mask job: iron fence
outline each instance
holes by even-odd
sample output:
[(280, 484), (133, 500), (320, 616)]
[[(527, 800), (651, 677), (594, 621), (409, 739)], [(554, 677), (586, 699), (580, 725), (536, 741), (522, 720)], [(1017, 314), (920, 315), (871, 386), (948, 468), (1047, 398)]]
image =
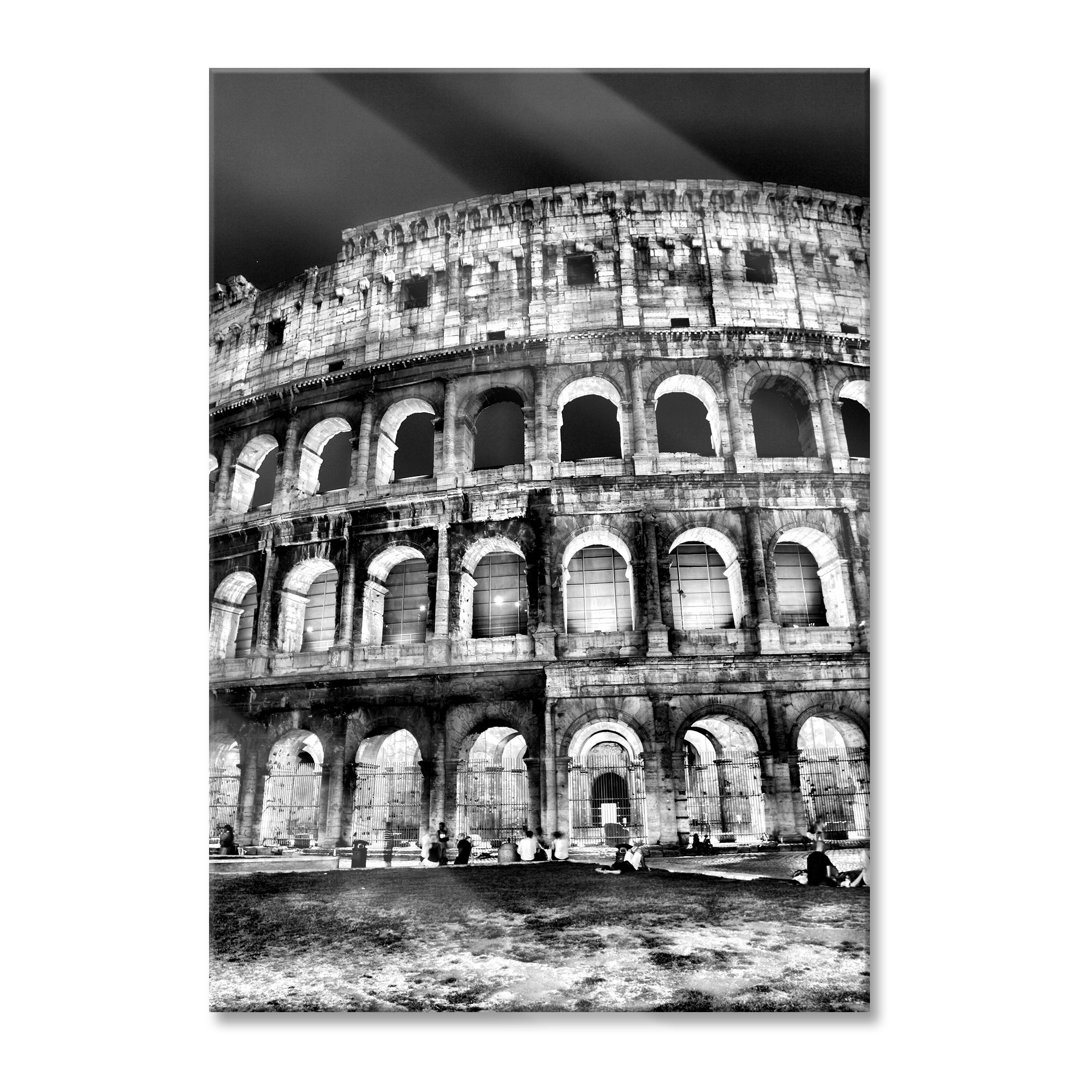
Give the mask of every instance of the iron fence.
[(528, 782), (525, 768), (507, 768), (471, 762), (462, 762), (458, 766), (456, 831), (478, 837), (494, 846), (502, 840), (518, 836), (528, 817)]
[(822, 832), (826, 839), (869, 839), (869, 766), (868, 751), (864, 748), (841, 750), (799, 750), (798, 757), (801, 788), (809, 830)]
[(712, 763), (686, 767), (687, 807), (690, 831), (709, 837), (715, 842), (757, 842), (765, 832), (764, 800), (761, 788), (761, 769), (758, 754), (754, 751), (726, 751)]
[(576, 846), (591, 846), (624, 842), (630, 839), (644, 840), (647, 833), (646, 797), (643, 759), (633, 760), (618, 754), (606, 755), (590, 754), (584, 763), (569, 762), (569, 794), (570, 842)]
[(424, 782), (420, 766), (401, 766), (389, 767), (357, 762), (355, 795), (352, 822), (352, 834), (367, 838), (370, 844), (384, 845), (388, 837), (395, 843), (418, 841), (421, 830), (422, 799)]
[(314, 843), (318, 834), (318, 819), (321, 782), (321, 766), (309, 766), (291, 770), (273, 770), (267, 777), (265, 785), (264, 807), (261, 828), (261, 838), (264, 843), (301, 846)]
[(240, 770), (238, 766), (210, 768), (209, 787), (209, 827), (208, 836), (215, 837), (223, 827), (227, 825), (233, 828), (234, 832), (238, 830), (238, 811), (240, 776)]

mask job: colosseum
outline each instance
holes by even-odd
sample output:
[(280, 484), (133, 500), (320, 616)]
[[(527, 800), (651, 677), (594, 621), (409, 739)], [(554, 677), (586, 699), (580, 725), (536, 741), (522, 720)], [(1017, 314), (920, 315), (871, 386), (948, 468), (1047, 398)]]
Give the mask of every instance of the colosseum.
[(210, 837), (231, 829), (244, 849), (330, 849), (362, 836), (374, 847), (412, 844), (432, 821), (494, 846), (526, 825), (566, 833), (577, 850), (633, 837), (668, 851), (707, 836), (713, 845), (774, 845), (818, 828), (833, 840), (869, 841), (869, 204), (864, 198), (761, 182), (691, 180), (593, 183), (476, 198), (347, 229), (336, 262), (264, 291), (235, 276), (210, 292)]

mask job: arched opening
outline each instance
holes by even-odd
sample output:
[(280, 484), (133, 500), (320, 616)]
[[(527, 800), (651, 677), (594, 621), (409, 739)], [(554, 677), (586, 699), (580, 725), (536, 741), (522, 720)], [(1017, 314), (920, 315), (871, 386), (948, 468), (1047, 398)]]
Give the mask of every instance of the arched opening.
[(841, 401), (841, 417), (848, 449), (849, 456), (869, 458), (870, 454), (870, 415), (868, 410), (857, 401), (846, 399)]
[(396, 402), (387, 409), (380, 422), (375, 465), (375, 482), (381, 484), (432, 476), (434, 463), (434, 409), (429, 402), (417, 397)]
[(711, 717), (698, 720), (687, 731), (684, 738), (686, 792), (689, 831), (717, 843), (757, 843), (765, 833), (764, 802), (761, 783), (761, 768), (757, 745), (752, 733), (741, 723), (729, 718)]
[(210, 746), (209, 777), (209, 838), (220, 837), (225, 829), (232, 829), (234, 836), (239, 826), (240, 752), (237, 740), (226, 738), (212, 740)]
[(716, 629), (736, 626), (727, 570), (718, 552), (704, 543), (686, 542), (678, 545), (672, 552), (670, 565), (672, 605), (675, 628), (681, 630)]
[(614, 403), (600, 396), (588, 394), (568, 402), (562, 409), (562, 424), (560, 428), (561, 450), (561, 461), (570, 462), (595, 458), (622, 458), (621, 437), (618, 408)]
[(689, 453), (706, 457), (716, 457), (708, 412), (705, 405), (693, 395), (682, 392), (664, 393), (656, 402), (656, 416), (658, 451), (662, 453)]
[(617, 721), (601, 721), (590, 725), (573, 740), (570, 750), (569, 774), (570, 788), (569, 810), (571, 843), (577, 846), (611, 845), (647, 839), (646, 801), (643, 752), (640, 742), (630, 728)]
[(826, 626), (828, 622), (818, 566), (811, 552), (800, 544), (788, 542), (777, 543), (774, 552), (775, 575), (780, 623), (789, 626)]
[(347, 422), (339, 417), (331, 417), (316, 424), (308, 433), (302, 443), (298, 477), (298, 490), (305, 495), (325, 494), (331, 491), (348, 488), (350, 482), (352, 449), (351, 442), (351, 430)]
[(473, 468), (479, 470), (523, 464), (525, 459), (525, 426), (523, 409), (517, 400), (504, 400), (487, 405), (478, 413), (475, 424)]
[(322, 557), (301, 561), (287, 573), (282, 585), (279, 618), (278, 649), (283, 653), (318, 653), (328, 651), (333, 645), (335, 634), (338, 572), (330, 561)]
[(756, 391), (751, 397), (751, 410), (757, 457), (816, 457), (817, 451), (809, 403), (803, 396), (789, 389), (789, 384), (783, 383), (784, 388), (763, 388)]
[(857, 724), (845, 718), (816, 715), (808, 718), (799, 730), (797, 746), (801, 794), (803, 798), (808, 830), (827, 839), (869, 839), (869, 759), (865, 739)]
[(277, 440), (265, 433), (255, 437), (248, 442), (238, 456), (233, 475), (230, 508), (234, 513), (244, 513), (252, 509), (259, 509), (270, 505), (273, 498), (277, 464)]
[(246, 571), (238, 571), (228, 575), (216, 589), (211, 609), (210, 628), (210, 659), (244, 658), (251, 655), (253, 648), (258, 593), (254, 576)]
[(457, 830), (496, 848), (501, 841), (517, 836), (529, 819), (528, 779), (524, 762), (526, 747), (525, 738), (512, 728), (504, 726), (493, 726), (476, 735), (471, 747), (466, 748), (458, 764), (457, 811)]
[(392, 482), (430, 477), (434, 474), (434, 428), (431, 419), (421, 414), (413, 414), (405, 419), (399, 427), (397, 435), (397, 445), (394, 457)]
[(355, 763), (356, 779), (351, 833), (379, 846), (417, 842), (421, 832), (424, 784), (419, 743), (411, 733), (402, 728), (364, 739), (358, 750)]
[(625, 555), (607, 545), (596, 544), (577, 549), (569, 558), (564, 569), (564, 604), (566, 633), (580, 633), (625, 631), (634, 629), (632, 592), (629, 567)]
[(485, 556), (479, 561), (472, 575), (476, 582), (472, 597), (473, 605), (472, 637), (485, 638), (524, 634), (527, 628), (528, 614), (528, 595), (525, 560), (515, 552), (499, 551)]
[(292, 731), (276, 742), (269, 756), (260, 833), (263, 844), (297, 847), (316, 846), (318, 841), (318, 818), (322, 775), (323, 749), (317, 736), (304, 730)]
[(420, 559), (411, 559), (396, 564), (387, 576), (384, 615), (383, 644), (396, 644), (423, 642), (426, 638), (428, 614), (428, 577), (426, 560)]

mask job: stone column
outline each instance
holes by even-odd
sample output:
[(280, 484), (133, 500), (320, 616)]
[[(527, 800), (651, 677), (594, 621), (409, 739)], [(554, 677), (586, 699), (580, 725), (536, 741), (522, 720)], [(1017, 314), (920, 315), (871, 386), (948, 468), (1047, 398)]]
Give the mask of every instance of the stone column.
[(544, 741), (543, 758), (545, 774), (545, 783), (544, 828), (549, 838), (559, 829), (558, 816), (557, 772), (555, 746), (556, 735), (555, 730), (555, 713), (557, 701), (547, 701), (543, 703), (544, 709)]
[(542, 505), (535, 508), (538, 563), (538, 623), (534, 636), (535, 657), (539, 659), (555, 659), (557, 633), (553, 624), (551, 549), (551, 524), (552, 512), (550, 506)]
[(853, 509), (845, 507), (836, 512), (840, 515), (841, 533), (846, 547), (855, 603), (855, 614), (861, 644), (866, 647), (866, 636), (864, 632), (868, 630), (870, 615), (869, 589), (865, 571), (862, 548)]
[(346, 558), (341, 590), (341, 599), (336, 637), (334, 645), (337, 661), (346, 666), (350, 659), (353, 636), (357, 554), (352, 549), (350, 538), (347, 534), (346, 539)]
[(737, 361), (732, 358), (722, 360), (722, 372), (727, 405), (732, 453), (736, 455), (745, 455), (747, 451), (743, 422), (737, 366)]
[(690, 840), (689, 813), (687, 801), (686, 778), (686, 756), (684, 751), (671, 751), (671, 773), (674, 796), (675, 822), (677, 840), (680, 847), (688, 846)]
[(300, 419), (296, 414), (292, 414), (289, 419), (286, 431), (285, 443), (276, 476), (272, 507), (273, 513), (279, 513), (290, 508), (296, 491), (298, 468), (298, 438)]
[(547, 418), (547, 403), (548, 383), (546, 366), (542, 365), (532, 369), (533, 393), (533, 478), (546, 478), (550, 476), (550, 469), (538, 471), (538, 466), (550, 460), (549, 437)]
[(229, 506), (229, 499), (233, 473), (234, 449), (230, 439), (226, 439), (222, 449), (217, 478), (215, 485), (213, 515), (214, 521), (222, 521), (226, 518)]
[(273, 543), (273, 530), (264, 528), (263, 535), (264, 567), (263, 578), (259, 592), (257, 612), (255, 658), (261, 658), (261, 670), (256, 671), (257, 662), (253, 659), (252, 674), (265, 673), (266, 660), (271, 650), (271, 616), (277, 566), (277, 555)]
[(646, 750), (644, 754), (644, 774), (646, 793), (647, 817), (647, 831), (646, 844), (669, 844), (675, 842), (673, 794), (670, 785), (670, 778), (667, 774), (670, 768), (670, 753), (666, 754), (667, 761), (663, 760), (662, 751)]
[(543, 765), (542, 759), (537, 757), (525, 757), (524, 762), (526, 772), (528, 795), (528, 804), (527, 823), (529, 828), (535, 831), (537, 827), (543, 825), (543, 820), (541, 800), (541, 789)]
[(365, 583), (361, 623), (361, 645), (370, 645), (381, 646), (383, 639), (383, 622), (385, 598), (389, 588), (369, 577)]
[(636, 474), (648, 474), (654, 471), (653, 464), (649, 454), (649, 442), (647, 434), (644, 395), (641, 376), (640, 364), (636, 358), (626, 360), (630, 378), (633, 439), (634, 470)]
[(458, 470), (456, 447), (457, 407), (457, 380), (449, 377), (445, 382), (443, 405), (442, 446), (442, 471), (447, 477), (455, 474)]
[(646, 542), (646, 594), (648, 655), (670, 655), (669, 629), (663, 622), (661, 614), (655, 515), (647, 512), (642, 515), (642, 526)]
[(326, 815), (323, 829), (321, 830), (320, 843), (329, 846), (337, 846), (344, 843), (342, 813), (344, 802), (344, 748), (341, 741), (335, 736), (328, 746), (323, 768), (324, 782), (327, 788)]
[(556, 828), (570, 836), (569, 771), (570, 757), (555, 755), (556, 785), (556, 796), (554, 801), (556, 810)]
[(241, 742), (240, 779), (238, 798), (238, 824), (236, 841), (239, 845), (252, 846), (257, 844), (260, 838), (258, 834), (261, 807), (264, 789), (266, 768), (266, 757), (265, 748), (251, 745)]
[(817, 400), (817, 405), (825, 444), (826, 454), (834, 469), (840, 464), (843, 471), (847, 471), (848, 460), (840, 451), (836, 425), (835, 413), (832, 405), (824, 363), (812, 364)]
[(757, 507), (751, 507), (744, 510), (750, 551), (751, 574), (755, 599), (755, 608), (758, 624), (759, 646), (761, 652), (766, 653), (780, 652), (779, 627), (775, 624), (769, 595), (766, 562), (760, 523), (761, 510)]
[(450, 583), (448, 537), (448, 524), (442, 523), (437, 526), (438, 530), (438, 544), (434, 622), (433, 635), (428, 652), (429, 657), (436, 663), (445, 663), (449, 661), (449, 621)]
[(369, 397), (364, 403), (353, 457), (350, 484), (350, 500), (363, 497), (367, 494), (375, 406), (374, 399)]
[(429, 759), (420, 759), (419, 764), (423, 781), (420, 804), (420, 834), (424, 833), (432, 823), (433, 816), (441, 806), (434, 797), (434, 783), (436, 771), (436, 762)]

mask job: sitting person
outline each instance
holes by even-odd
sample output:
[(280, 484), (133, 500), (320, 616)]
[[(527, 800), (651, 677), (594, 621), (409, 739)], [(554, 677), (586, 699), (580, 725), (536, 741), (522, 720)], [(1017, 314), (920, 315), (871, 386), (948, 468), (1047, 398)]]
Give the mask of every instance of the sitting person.
[(869, 853), (863, 850), (862, 855), (862, 867), (856, 872), (849, 872), (843, 875), (839, 883), (841, 887), (869, 887)]
[(553, 832), (552, 861), (561, 862), (569, 860), (569, 839), (560, 831)]
[(695, 855), (700, 855), (705, 852), (698, 833), (694, 833), (692, 837), (692, 842), (689, 849), (690, 854)]
[(648, 871), (648, 867), (645, 863), (643, 849), (642, 845), (632, 841), (623, 862), (630, 864), (635, 871)]
[(535, 834), (535, 838), (537, 845), (537, 849), (534, 857), (534, 861), (539, 862), (548, 861), (549, 857), (549, 851), (547, 842), (545, 840), (542, 827), (538, 827)]
[(469, 836), (465, 834), (461, 834), (457, 842), (457, 856), (454, 861), (454, 865), (467, 865), (472, 851), (472, 844)]
[(538, 849), (538, 845), (531, 830), (526, 829), (524, 837), (517, 842), (517, 850), (520, 861), (529, 862), (533, 862)]
[(825, 841), (819, 838), (815, 842), (815, 850), (808, 855), (806, 868), (807, 884), (812, 886), (825, 885), (836, 887), (839, 883), (838, 871), (825, 852)]
[(614, 862), (610, 868), (604, 867), (597, 867), (595, 872), (606, 874), (611, 874), (634, 873), (637, 869), (633, 863), (627, 859), (627, 848), (621, 844), (617, 849)]

